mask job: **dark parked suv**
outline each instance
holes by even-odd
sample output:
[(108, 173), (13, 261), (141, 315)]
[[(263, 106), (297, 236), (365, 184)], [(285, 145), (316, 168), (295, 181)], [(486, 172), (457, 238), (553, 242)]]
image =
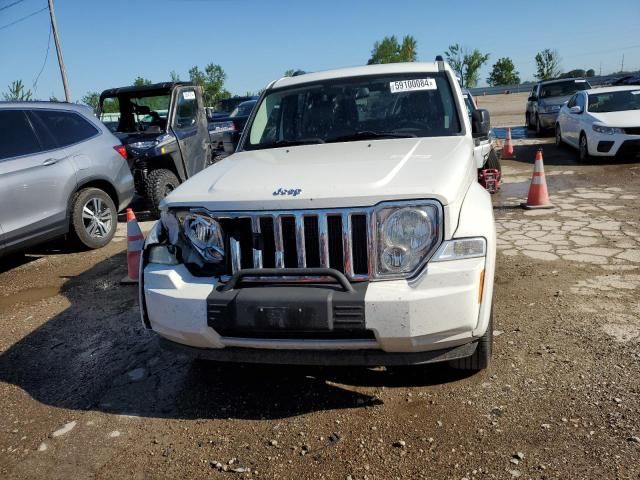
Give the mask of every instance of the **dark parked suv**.
[(0, 102), (0, 255), (69, 233), (84, 248), (98, 248), (107, 244), (115, 234), (117, 223), (117, 212), (129, 205), (134, 193), (134, 182), (127, 163), (125, 147), (86, 107), (72, 104), (45, 102)]
[(562, 79), (543, 81), (536, 84), (532, 89), (528, 98), (525, 116), (525, 124), (530, 129), (535, 129), (537, 135), (542, 135), (546, 130), (554, 128), (559, 111), (563, 104), (577, 91), (590, 89), (591, 85), (584, 78), (565, 78)]

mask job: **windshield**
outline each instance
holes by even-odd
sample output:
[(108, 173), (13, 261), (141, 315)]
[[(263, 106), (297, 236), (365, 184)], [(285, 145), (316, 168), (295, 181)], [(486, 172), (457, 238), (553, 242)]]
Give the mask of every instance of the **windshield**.
[(113, 131), (124, 132), (143, 132), (159, 128), (165, 131), (167, 123), (167, 117), (170, 100), (170, 95), (152, 95), (135, 97), (131, 96), (107, 97), (103, 98), (101, 109), (100, 119)]
[(578, 91), (592, 88), (586, 80), (579, 79), (577, 80), (571, 80), (560, 82), (540, 86), (540, 98), (562, 97), (571, 95)]
[(290, 88), (275, 90), (266, 95), (260, 104), (244, 144), (246, 150), (315, 143), (349, 141), (382, 138), (425, 137), (458, 135), (461, 131), (461, 123), (448, 79), (443, 72), (358, 77), (306, 84)]
[(588, 111), (596, 113), (615, 112), (633, 110), (640, 110), (640, 89), (636, 90), (632, 90), (600, 93), (593, 93), (588, 95)]

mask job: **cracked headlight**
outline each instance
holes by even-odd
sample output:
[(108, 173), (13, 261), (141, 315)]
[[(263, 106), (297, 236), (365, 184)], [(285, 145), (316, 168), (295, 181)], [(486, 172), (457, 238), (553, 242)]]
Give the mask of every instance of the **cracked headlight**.
[(377, 275), (382, 276), (405, 275), (416, 271), (424, 262), (438, 240), (439, 232), (436, 207), (432, 205), (418, 205), (414, 206), (382, 208), (377, 214), (378, 222), (378, 256)]
[(205, 214), (186, 212), (176, 214), (184, 235), (193, 247), (202, 257), (206, 262), (218, 264), (224, 261), (224, 241), (221, 225), (215, 220)]

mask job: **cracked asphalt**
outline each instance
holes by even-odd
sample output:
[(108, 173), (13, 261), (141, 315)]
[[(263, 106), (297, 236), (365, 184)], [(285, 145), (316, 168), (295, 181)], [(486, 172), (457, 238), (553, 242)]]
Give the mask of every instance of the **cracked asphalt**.
[[(143, 329), (137, 314), (136, 288), (118, 285), (126, 270), (124, 232), (104, 250), (78, 253), (57, 242), (0, 261), (0, 479), (97, 479), (126, 478), (264, 479), (639, 479), (640, 474), (640, 160), (628, 159), (578, 164), (573, 150), (555, 148), (550, 138), (516, 140), (516, 160), (503, 161), (504, 185), (494, 199), (499, 246), (494, 303), (495, 349), (491, 368), (475, 375), (465, 375), (442, 366), (400, 369), (322, 368), (220, 365), (196, 361), (161, 350), (154, 335)], [(535, 152), (542, 145), (553, 210), (524, 211), (518, 207), (526, 198)], [(501, 99), (504, 114), (524, 108), (516, 95)]]

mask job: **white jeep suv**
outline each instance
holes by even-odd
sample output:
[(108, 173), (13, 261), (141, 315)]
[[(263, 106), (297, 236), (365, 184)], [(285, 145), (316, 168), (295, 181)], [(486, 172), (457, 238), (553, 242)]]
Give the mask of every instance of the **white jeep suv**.
[(163, 201), (161, 218), (146, 239), (141, 267), (140, 300), (143, 323), (161, 336), (163, 345), (209, 359), (240, 362), (363, 365), (401, 365), (448, 361), (460, 368), (475, 370), (487, 367), (492, 347), (492, 298), (495, 263), (495, 229), (490, 195), (477, 183), (477, 167), (474, 161), (474, 136), (488, 135), (488, 112), (476, 111), (470, 119), (457, 81), (450, 67), (439, 58), (434, 62), (367, 66), (300, 75), (272, 82), (266, 87), (241, 137), (227, 136), (236, 153), (186, 181)]

